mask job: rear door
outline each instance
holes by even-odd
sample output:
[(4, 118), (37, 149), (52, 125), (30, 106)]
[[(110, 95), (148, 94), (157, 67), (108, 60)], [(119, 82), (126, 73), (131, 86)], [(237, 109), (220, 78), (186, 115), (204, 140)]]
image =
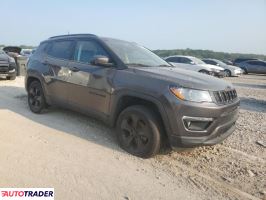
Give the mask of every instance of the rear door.
[(74, 41), (72, 40), (57, 40), (52, 42), (48, 48), (47, 55), (46, 60), (45, 58), (44, 64), (49, 66), (50, 74), (51, 74), (49, 82), (47, 85), (48, 89), (48, 94), (54, 102), (67, 104), (67, 94), (68, 90), (66, 82), (67, 78), (69, 75), (68, 64), (73, 52), (74, 45)]
[(92, 65), (91, 62), (95, 57), (100, 55), (110, 57), (105, 49), (101, 45), (97, 40), (91, 39), (83, 39), (76, 42), (73, 61), (69, 62), (69, 68), (70, 74), (67, 79), (69, 92), (69, 102), (72, 106), (76, 108), (98, 116), (102, 117), (107, 115), (109, 111), (109, 105), (110, 97), (112, 90), (112, 79), (116, 70), (115, 68)]

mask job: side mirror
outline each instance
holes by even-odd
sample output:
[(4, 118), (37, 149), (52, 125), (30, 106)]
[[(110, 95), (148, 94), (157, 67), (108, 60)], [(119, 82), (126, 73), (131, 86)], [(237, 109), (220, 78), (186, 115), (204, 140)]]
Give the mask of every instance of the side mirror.
[(113, 66), (113, 63), (110, 63), (110, 59), (108, 57), (99, 55), (100, 56), (94, 56), (96, 57), (92, 60), (91, 64), (100, 66), (109, 67)]
[(215, 65), (220, 66), (220, 64), (218, 63)]
[(195, 65), (195, 62), (191, 61), (190, 64)]

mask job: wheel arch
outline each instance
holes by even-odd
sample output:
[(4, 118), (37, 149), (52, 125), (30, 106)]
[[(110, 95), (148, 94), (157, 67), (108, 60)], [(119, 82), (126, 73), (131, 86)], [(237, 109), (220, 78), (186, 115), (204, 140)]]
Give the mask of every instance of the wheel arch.
[(111, 116), (110, 125), (114, 127), (115, 126), (120, 113), (126, 108), (130, 106), (137, 105), (143, 105), (148, 107), (152, 109), (158, 116), (161, 122), (166, 136), (171, 132), (169, 129), (170, 125), (168, 123), (169, 119), (168, 121), (166, 113), (163, 106), (155, 97), (149, 95), (141, 94), (134, 92), (129, 92), (118, 96), (111, 104), (111, 108), (113, 108), (111, 112)]

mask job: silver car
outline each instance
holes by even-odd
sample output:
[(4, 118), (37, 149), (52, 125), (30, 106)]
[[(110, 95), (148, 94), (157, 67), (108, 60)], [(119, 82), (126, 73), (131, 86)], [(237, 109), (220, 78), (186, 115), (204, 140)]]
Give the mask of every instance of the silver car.
[(207, 74), (219, 77), (223, 77), (224, 75), (224, 69), (218, 66), (210, 65), (205, 63), (201, 60), (198, 58), (190, 56), (176, 55), (174, 56), (170, 56), (165, 58), (165, 60), (173, 65), (173, 66), (188, 70), (196, 71), (198, 72)]
[(243, 74), (243, 70), (241, 68), (231, 65), (229, 65), (221, 61), (216, 59), (212, 59), (208, 58), (209, 59), (203, 59), (201, 60), (208, 64), (217, 66), (221, 67), (225, 69), (225, 76), (238, 76), (242, 74)]
[(242, 62), (237, 65), (241, 68), (242, 68), (245, 74), (249, 73), (266, 74), (266, 61), (258, 60), (247, 60), (249, 61)]

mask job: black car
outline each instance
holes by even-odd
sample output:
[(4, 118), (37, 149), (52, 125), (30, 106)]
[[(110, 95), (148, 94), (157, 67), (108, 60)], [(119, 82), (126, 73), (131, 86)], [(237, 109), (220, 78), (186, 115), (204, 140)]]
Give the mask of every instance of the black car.
[(135, 43), (115, 39), (100, 37), (89, 34), (71, 35), (52, 37), (42, 42), (34, 54), (29, 58), (25, 80), (25, 86), (28, 93), (28, 104), (33, 113), (39, 113), (49, 105), (56, 105), (81, 112), (99, 119), (111, 126), (115, 126), (118, 141), (122, 148), (131, 154), (145, 158), (155, 155), (163, 144), (169, 143), (173, 148), (180, 147), (194, 147), (204, 145), (211, 145), (221, 142), (233, 132), (238, 115), (239, 101), (236, 91), (231, 84), (217, 78), (196, 72), (175, 68), (146, 48)]
[(0, 77), (3, 77), (9, 80), (14, 80), (16, 77), (16, 64), (14, 58), (13, 58), (8, 55), (2, 50), (0, 50)]

